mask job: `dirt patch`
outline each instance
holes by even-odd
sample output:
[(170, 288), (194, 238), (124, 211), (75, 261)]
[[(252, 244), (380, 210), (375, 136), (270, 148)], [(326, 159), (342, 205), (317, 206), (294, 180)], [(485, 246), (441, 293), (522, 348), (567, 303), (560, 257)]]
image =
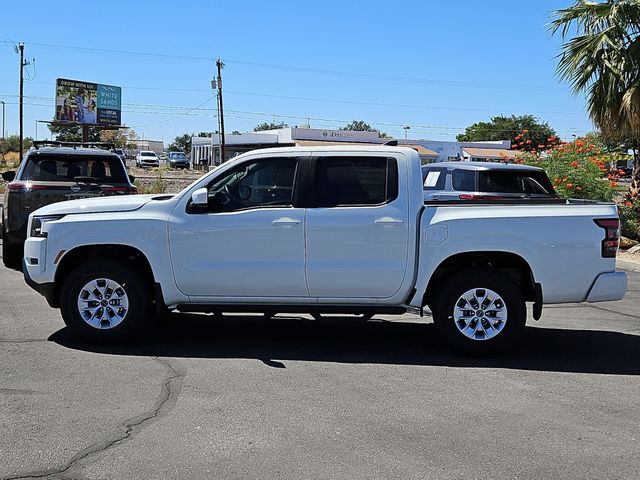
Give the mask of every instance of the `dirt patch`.
[(134, 183), (137, 187), (140, 193), (177, 193), (182, 190), (201, 177), (208, 172), (199, 171), (170, 169), (162, 168), (146, 169), (131, 167), (128, 172), (135, 177)]

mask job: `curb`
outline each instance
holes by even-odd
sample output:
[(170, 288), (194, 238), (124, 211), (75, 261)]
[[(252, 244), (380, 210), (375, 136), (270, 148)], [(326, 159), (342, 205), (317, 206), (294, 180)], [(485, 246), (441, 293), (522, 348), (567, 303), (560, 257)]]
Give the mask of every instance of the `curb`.
[(636, 272), (640, 272), (640, 262), (636, 262), (617, 258), (616, 261), (616, 267)]

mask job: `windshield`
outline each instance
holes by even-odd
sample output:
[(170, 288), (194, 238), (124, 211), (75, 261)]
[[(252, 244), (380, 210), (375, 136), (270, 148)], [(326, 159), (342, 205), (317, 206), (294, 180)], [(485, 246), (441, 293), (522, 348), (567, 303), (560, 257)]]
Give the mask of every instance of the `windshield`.
[(172, 153), (168, 156), (173, 159), (186, 159), (186, 155), (183, 153)]
[(61, 182), (76, 181), (93, 181), (107, 183), (128, 183), (125, 170), (120, 159), (116, 156), (102, 155), (98, 156), (84, 155), (61, 155), (40, 154), (29, 156), (22, 175), (22, 181), (56, 181)]
[(155, 152), (141, 152), (140, 155), (143, 156), (149, 156), (154, 157), (156, 156)]

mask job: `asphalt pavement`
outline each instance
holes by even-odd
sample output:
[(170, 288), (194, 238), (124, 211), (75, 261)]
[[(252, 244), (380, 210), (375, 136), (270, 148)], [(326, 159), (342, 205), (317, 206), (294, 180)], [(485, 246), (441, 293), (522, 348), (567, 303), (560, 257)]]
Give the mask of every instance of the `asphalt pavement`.
[(442, 347), (429, 319), (414, 316), (378, 317), (367, 323), (347, 318), (322, 320), (280, 315), (271, 320), (239, 315), (215, 319), (206, 315), (173, 314), (167, 324), (155, 326), (147, 341), (135, 346), (96, 346), (78, 342), (65, 328), (58, 311), (50, 309), (43, 298), (24, 284), (21, 274), (0, 267), (0, 478), (147, 479), (273, 479), (353, 479), (376, 478), (429, 479), (560, 479), (640, 479), (640, 273), (630, 271), (629, 293), (624, 301), (590, 305), (548, 306), (540, 322), (530, 321), (522, 350), (509, 356), (478, 359), (455, 356)]

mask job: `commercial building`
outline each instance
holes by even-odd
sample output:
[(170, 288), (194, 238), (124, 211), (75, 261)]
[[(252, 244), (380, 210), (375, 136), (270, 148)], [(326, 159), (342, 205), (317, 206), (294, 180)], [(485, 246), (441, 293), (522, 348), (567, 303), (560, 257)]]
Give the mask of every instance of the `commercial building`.
[[(310, 146), (363, 145), (382, 144), (392, 139), (379, 137), (377, 132), (372, 132), (337, 130), (286, 127), (279, 129), (230, 135), (225, 135), (225, 160), (255, 149), (290, 146)], [(418, 152), (423, 163), (447, 161), (500, 161), (506, 158), (511, 159), (515, 153), (510, 150), (511, 142), (507, 140), (492, 142), (456, 142), (421, 140), (409, 140), (397, 139), (398, 145), (413, 148)], [(220, 134), (210, 137), (193, 137), (191, 155), (193, 166), (213, 166), (221, 164), (220, 151)]]

